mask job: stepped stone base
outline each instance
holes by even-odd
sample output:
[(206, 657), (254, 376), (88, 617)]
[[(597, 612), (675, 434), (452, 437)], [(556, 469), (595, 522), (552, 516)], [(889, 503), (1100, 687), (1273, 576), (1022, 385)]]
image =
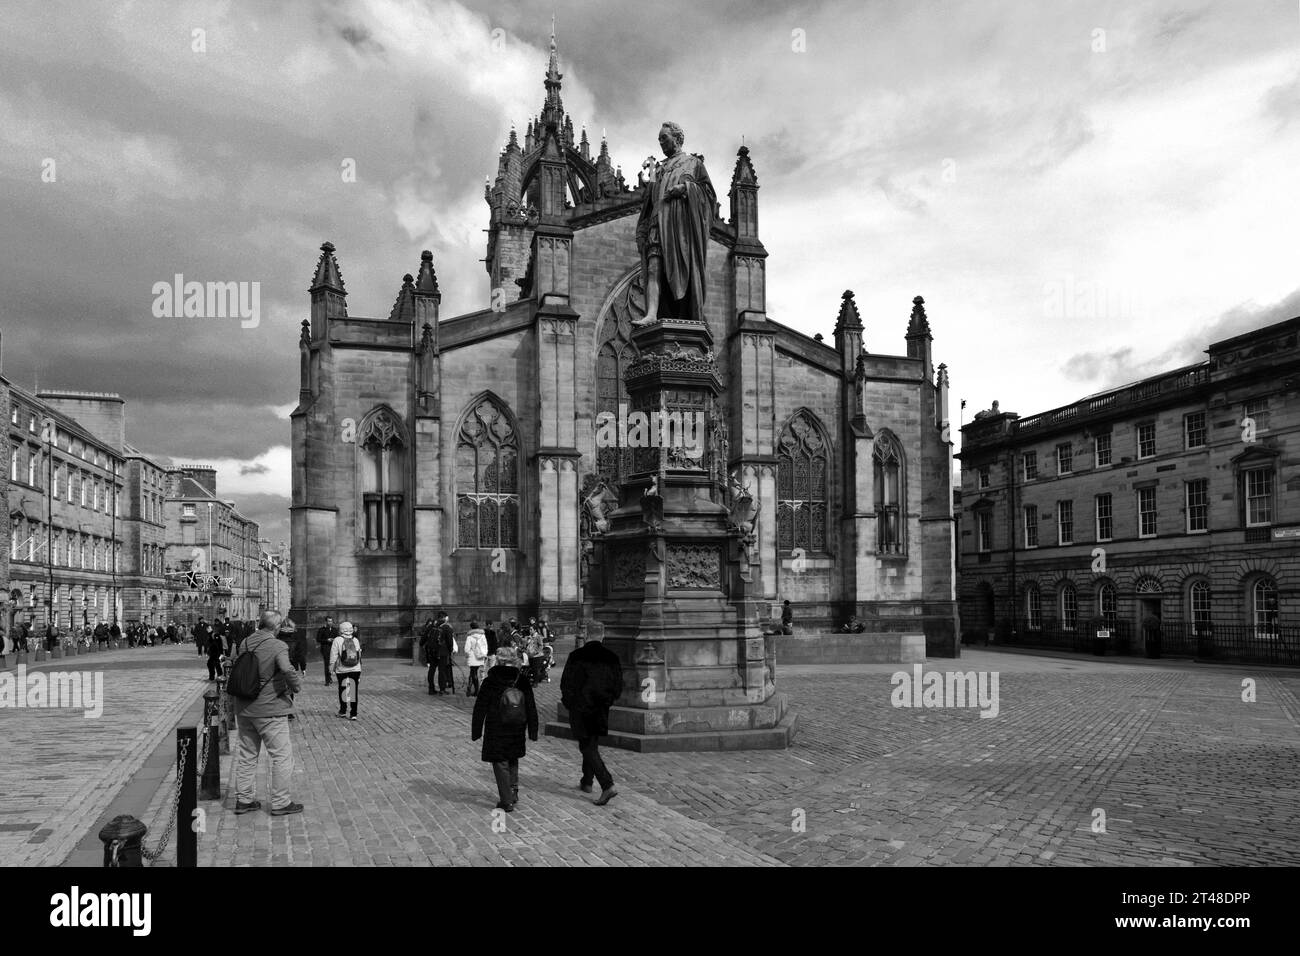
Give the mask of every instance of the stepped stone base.
[(782, 665), (802, 664), (911, 663), (924, 663), (927, 659), (927, 646), (925, 633), (886, 632), (882, 633), (801, 633), (797, 628), (795, 634), (775, 636), (777, 661)]
[[(652, 708), (612, 707), (609, 720), (610, 733), (600, 739), (602, 745), (645, 753), (669, 752), (785, 749), (789, 747), (797, 730), (797, 711), (789, 707), (783, 694), (777, 693), (761, 704), (713, 707), (669, 706)], [(544, 730), (545, 735), (565, 739), (574, 739), (565, 708), (561, 704), (557, 706), (557, 719), (546, 724)]]

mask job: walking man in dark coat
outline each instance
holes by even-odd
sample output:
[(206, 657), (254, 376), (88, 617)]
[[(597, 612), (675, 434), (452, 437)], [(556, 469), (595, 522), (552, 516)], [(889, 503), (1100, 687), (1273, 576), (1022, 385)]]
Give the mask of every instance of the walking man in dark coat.
[(455, 691), (453, 670), (454, 652), (454, 634), (447, 615), (444, 611), (440, 616), (436, 644), (438, 680), (438, 693), (444, 693), (449, 690), (454, 695)]
[[(510, 813), (519, 800), (518, 763), (526, 753), (525, 730), (533, 743), (538, 740), (539, 720), (533, 690), (519, 663), (518, 656), (512, 648), (503, 647), (498, 650), (498, 664), (489, 671), (476, 698), (472, 718), (472, 741), (483, 737), (482, 760), (492, 764), (499, 797), (497, 808)], [(506, 691), (512, 689), (521, 692), (526, 719), (515, 726), (508, 725), (503, 718), (501, 700)]]
[(568, 656), (561, 682), (562, 701), (568, 713), (570, 725), (577, 740), (582, 758), (581, 791), (591, 793), (593, 777), (599, 782), (603, 791), (594, 804), (604, 806), (617, 794), (612, 777), (601, 757), (598, 747), (599, 737), (608, 734), (608, 711), (621, 695), (623, 688), (622, 666), (618, 656), (603, 646), (600, 635), (588, 635), (585, 643)]

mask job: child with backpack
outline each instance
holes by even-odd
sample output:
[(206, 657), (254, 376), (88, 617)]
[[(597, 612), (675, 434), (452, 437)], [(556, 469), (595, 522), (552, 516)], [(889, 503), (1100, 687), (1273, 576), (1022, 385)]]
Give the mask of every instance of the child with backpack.
[(482, 760), (491, 763), (499, 795), (498, 809), (511, 812), (519, 799), (518, 762), (526, 753), (525, 731), (532, 742), (538, 741), (538, 714), (531, 684), (519, 663), (519, 656), (513, 647), (503, 645), (497, 649), (497, 664), (488, 673), (477, 696), (472, 718), (472, 741), (483, 737)]
[(339, 718), (348, 718), (357, 721), (358, 687), (361, 670), (361, 645), (350, 622), (344, 621), (339, 627), (339, 636), (334, 638), (331, 649), (330, 668), (337, 680), (339, 699)]

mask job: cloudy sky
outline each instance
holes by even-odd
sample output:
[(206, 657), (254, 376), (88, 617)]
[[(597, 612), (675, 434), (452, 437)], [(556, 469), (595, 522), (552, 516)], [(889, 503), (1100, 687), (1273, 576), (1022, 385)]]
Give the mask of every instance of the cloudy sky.
[[(566, 108), (632, 177), (664, 118), (676, 119), (721, 186), (744, 136), (759, 174), (762, 237), (769, 251), (769, 313), (780, 322), (829, 337), (843, 289), (855, 290), (872, 352), (901, 352), (912, 296), (925, 295), (939, 362), (947, 362), (966, 420), (993, 401), (1024, 415), (1199, 358), (1209, 341), (1300, 313), (1300, 11), (1295, 0), (871, 2), (527, 2), (157, 3), (45, 3), (7, 8), (0, 43), (0, 307), (4, 375), (23, 384), (114, 391), (127, 398), (129, 441), (167, 460), (217, 465), (220, 487), (274, 539), (287, 538), (289, 419), (297, 391), (297, 334), (320, 241), (336, 243), (353, 315), (386, 316), (405, 274), (432, 248), (449, 316), (487, 306), (482, 184), (510, 130), (539, 111), (551, 13), (556, 15)], [(155, 317), (153, 286), (180, 273), (188, 280), (260, 282), (260, 321)]]

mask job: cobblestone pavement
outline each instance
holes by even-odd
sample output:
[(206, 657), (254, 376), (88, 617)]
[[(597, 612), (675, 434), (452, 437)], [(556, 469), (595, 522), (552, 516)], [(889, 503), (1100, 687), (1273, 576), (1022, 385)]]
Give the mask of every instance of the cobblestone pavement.
[[(164, 737), (169, 734), (205, 684), (206, 670), (192, 645), (168, 645), (88, 654), (27, 666), (27, 674), (73, 673), (102, 675), (103, 707), (101, 716), (89, 720), (82, 708), (28, 708), (0, 707), (0, 865), (59, 865)], [(18, 673), (11, 656), (0, 672), (0, 681), (15, 679)]]
[[(207, 804), (207, 832), (200, 840), (200, 865), (541, 864), (563, 865), (718, 864), (1235, 865), (1300, 864), (1300, 674), (1280, 670), (1159, 662), (1048, 658), (969, 650), (960, 661), (930, 661), (925, 671), (990, 671), (999, 675), (999, 714), (982, 719), (977, 709), (894, 708), (891, 699), (893, 665), (782, 668), (779, 684), (801, 710), (801, 728), (793, 748), (784, 752), (647, 755), (605, 751), (621, 795), (602, 810), (576, 789), (579, 766), (575, 744), (544, 737), (521, 763), (521, 801), (515, 813), (494, 818), (491, 773), (467, 738), (471, 700), (425, 695), (422, 669), (392, 660), (367, 663), (358, 723), (337, 720), (334, 689), (310, 683), (293, 731), (296, 763), (293, 797), (308, 805), (304, 815), (275, 819), (263, 812), (234, 817), (229, 757), (222, 760), (226, 800)], [(539, 707), (553, 715), (559, 681), (539, 688)], [(151, 833), (163, 823), (164, 786), (151, 810)], [(1255, 681), (1256, 703), (1242, 702), (1242, 680)], [(257, 785), (266, 803), (266, 758)]]

